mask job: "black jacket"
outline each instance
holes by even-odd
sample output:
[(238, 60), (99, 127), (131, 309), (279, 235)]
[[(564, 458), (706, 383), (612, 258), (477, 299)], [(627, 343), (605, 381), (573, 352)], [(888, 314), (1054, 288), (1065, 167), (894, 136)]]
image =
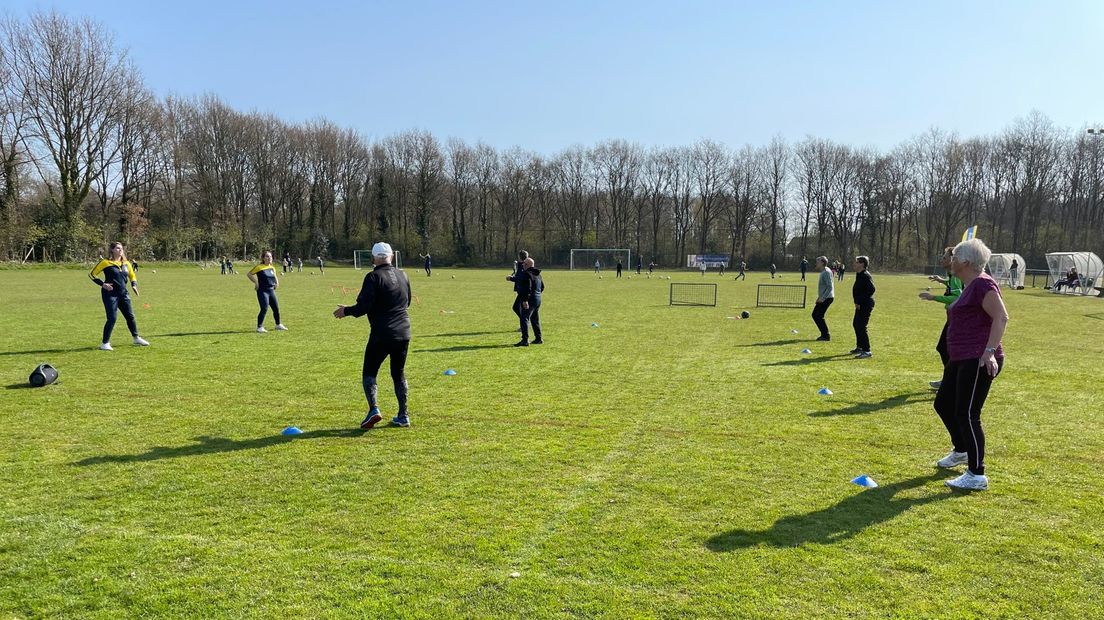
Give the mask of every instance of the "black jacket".
[(376, 266), (372, 271), (366, 275), (354, 306), (346, 307), (345, 314), (356, 317), (367, 315), (371, 326), (369, 342), (411, 340), (411, 329), (408, 311), (411, 299), (410, 283), (405, 273), (388, 264)]
[(853, 294), (854, 303), (863, 308), (873, 308), (875, 303), (873, 297), (876, 290), (871, 276), (868, 270), (863, 270), (856, 274), (852, 292)]
[(515, 277), (515, 288), (519, 301), (526, 301), (533, 305), (539, 306), (541, 302), (541, 297), (544, 290), (544, 284), (540, 269), (532, 267)]

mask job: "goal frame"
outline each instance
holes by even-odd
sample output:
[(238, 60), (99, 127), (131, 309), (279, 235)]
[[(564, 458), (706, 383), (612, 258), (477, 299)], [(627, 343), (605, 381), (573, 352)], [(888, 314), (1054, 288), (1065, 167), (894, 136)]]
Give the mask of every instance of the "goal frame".
[[(677, 282), (672, 282), (669, 286), (669, 305), (675, 306), (717, 307), (717, 292), (718, 288), (716, 283)], [(678, 301), (675, 300), (675, 291), (676, 287), (692, 287), (701, 290), (708, 287), (712, 292), (712, 303), (703, 302), (699, 303), (698, 302)]]
[[(625, 248), (571, 248), (570, 253), (569, 262), (570, 270), (583, 269), (589, 265), (576, 266), (576, 253), (600, 253), (617, 253), (624, 252), (627, 258), (623, 267), (627, 270), (632, 269), (631, 253), (631, 249)], [(613, 268), (615, 266), (610, 264), (609, 268)], [(589, 266), (594, 265), (591, 262)], [(607, 266), (603, 265), (604, 269)]]
[[(807, 305), (808, 291), (808, 287), (804, 285), (782, 284), (758, 284), (756, 294), (756, 307), (804, 309)], [(764, 301), (763, 296), (763, 291), (770, 288), (797, 289), (801, 289), (801, 298), (800, 305), (796, 301), (790, 302), (774, 302)]]
[[(361, 270), (366, 264), (370, 266), (372, 257), (371, 250), (353, 250), (353, 266), (355, 270)], [(392, 260), (392, 265), (398, 268), (402, 268), (401, 251), (395, 250)]]

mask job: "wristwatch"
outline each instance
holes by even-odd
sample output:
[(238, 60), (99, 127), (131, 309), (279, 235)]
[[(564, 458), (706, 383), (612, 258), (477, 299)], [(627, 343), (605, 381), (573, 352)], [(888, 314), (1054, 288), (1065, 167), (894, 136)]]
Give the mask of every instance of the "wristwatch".
[(985, 353), (994, 353), (996, 352), (996, 348), (988, 347), (985, 349)]

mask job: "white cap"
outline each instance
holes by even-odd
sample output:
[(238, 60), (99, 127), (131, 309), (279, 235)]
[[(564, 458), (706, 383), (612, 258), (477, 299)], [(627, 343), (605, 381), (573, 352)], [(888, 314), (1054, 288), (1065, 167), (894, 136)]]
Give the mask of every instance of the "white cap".
[(372, 255), (378, 257), (385, 257), (393, 255), (393, 251), (390, 245), (385, 242), (376, 242), (372, 249)]

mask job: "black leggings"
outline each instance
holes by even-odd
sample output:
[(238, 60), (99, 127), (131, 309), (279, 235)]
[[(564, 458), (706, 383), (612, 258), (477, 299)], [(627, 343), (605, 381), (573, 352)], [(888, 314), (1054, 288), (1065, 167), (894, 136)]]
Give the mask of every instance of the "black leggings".
[(102, 342), (106, 343), (110, 342), (110, 338), (117, 319), (117, 312), (121, 309), (129, 330), (133, 337), (138, 337), (138, 330), (130, 298), (126, 293), (117, 296), (102, 290), (101, 295), (106, 314), (106, 321), (103, 329)]
[(365, 347), (362, 375), (363, 388), (370, 407), (374, 408), (378, 406), (376, 377), (385, 358), (390, 357), (390, 370), (399, 407), (398, 413), (400, 417), (406, 414), (408, 389), (405, 377), (405, 367), (410, 340), (392, 341), (380, 341), (374, 342), (370, 340)]
[(835, 299), (830, 297), (821, 302), (814, 303), (814, 309), (812, 313), (812, 317), (820, 332), (821, 337), (828, 338), (830, 337), (829, 329), (824, 317), (829, 308)]
[(257, 319), (258, 328), (262, 326), (267, 313), (268, 307), (271, 306), (274, 318), (277, 325), (281, 324), (279, 307), (277, 298), (274, 289), (257, 289), (257, 296), (260, 307)]
[[(985, 439), (980, 419), (981, 411), (994, 378), (989, 376), (987, 368), (979, 366), (979, 358), (949, 362), (945, 366), (941, 385), (933, 404), (951, 437), (954, 451), (968, 453), (968, 471), (977, 475), (984, 475), (984, 461)], [(998, 358), (998, 376), (1003, 366), (1003, 358)]]
[(865, 307), (860, 307), (856, 309), (853, 321), (853, 326), (856, 336), (856, 347), (864, 352), (870, 352), (871, 348), (867, 329), (873, 308), (873, 306)]

